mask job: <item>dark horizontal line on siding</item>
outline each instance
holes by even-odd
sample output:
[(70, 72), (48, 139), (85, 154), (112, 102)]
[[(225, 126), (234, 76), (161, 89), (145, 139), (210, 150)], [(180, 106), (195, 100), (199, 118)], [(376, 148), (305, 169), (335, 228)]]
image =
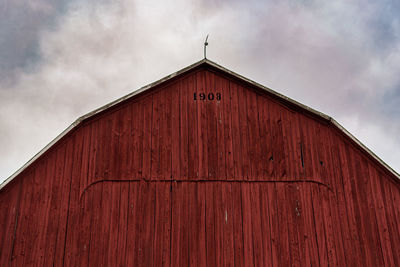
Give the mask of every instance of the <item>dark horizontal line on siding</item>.
[(92, 187), (97, 184), (105, 182), (135, 182), (158, 183), (174, 182), (179, 183), (191, 183), (199, 182), (201, 183), (208, 182), (217, 183), (215, 182), (234, 183), (312, 183), (324, 186), (330, 191), (333, 192), (332, 188), (328, 185), (319, 181), (313, 179), (293, 180), (229, 180), (207, 179), (188, 180), (178, 179), (168, 179), (164, 180), (150, 179), (149, 180), (145, 179), (101, 179), (103, 180), (98, 180), (86, 186), (84, 190), (80, 193), (80, 197), (79, 201), (81, 201), (84, 194)]

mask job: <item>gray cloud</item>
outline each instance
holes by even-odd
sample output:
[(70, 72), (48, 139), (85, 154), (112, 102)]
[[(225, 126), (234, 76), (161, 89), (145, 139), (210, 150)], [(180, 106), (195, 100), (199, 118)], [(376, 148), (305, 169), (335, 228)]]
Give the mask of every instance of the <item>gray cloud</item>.
[(26, 70), (39, 59), (38, 51), (38, 34), (43, 27), (48, 27), (48, 25), (52, 25), (57, 14), (56, 10), (57, 2), (40, 1), (11, 1), (3, 0), (0, 4), (0, 60), (0, 79), (10, 79), (10, 75), (16, 68), (22, 68)]
[[(332, 3), (316, 1), (304, 1), (300, 4), (296, 1), (218, 1), (176, 1), (172, 4), (167, 1), (121, 1), (99, 3), (73, 2), (61, 12), (54, 8), (50, 12), (58, 27), (45, 27), (49, 22), (44, 19), (36, 22), (41, 25), (40, 33), (31, 38), (15, 37), (19, 41), (29, 43), (32, 38), (36, 44), (36, 48), (25, 51), (36, 51), (37, 59), (26, 69), (30, 56), (13, 57), (2, 67), (16, 74), (14, 82), (0, 84), (0, 145), (5, 156), (0, 159), (0, 177), (4, 179), (10, 175), (78, 117), (114, 99), (190, 64), (202, 58), (202, 41), (210, 32), (209, 58), (231, 69), (334, 117), (391, 166), (399, 171), (400, 145), (400, 119), (398, 115), (399, 94), (400, 48), (398, 20), (387, 8), (388, 1), (381, 5), (363, 1), (336, 1)], [(0, 46), (0, 50), (10, 45), (3, 42)], [(6, 31), (12, 32), (12, 27), (7, 27)], [(22, 59), (19, 64), (10, 63)]]

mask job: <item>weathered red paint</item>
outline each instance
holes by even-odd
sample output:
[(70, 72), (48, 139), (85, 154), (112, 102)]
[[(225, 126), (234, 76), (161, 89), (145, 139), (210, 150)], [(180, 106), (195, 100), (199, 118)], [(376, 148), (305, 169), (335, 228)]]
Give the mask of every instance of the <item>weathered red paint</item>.
[[(7, 266), (62, 266), (329, 266), (400, 266), (400, 181), (331, 123), (301, 108), (242, 81), (205, 63), (193, 69), (102, 112), (83, 122), (57, 143), (0, 191), (0, 266)], [(221, 101), (193, 101), (193, 94), (202, 92), (222, 93)]]

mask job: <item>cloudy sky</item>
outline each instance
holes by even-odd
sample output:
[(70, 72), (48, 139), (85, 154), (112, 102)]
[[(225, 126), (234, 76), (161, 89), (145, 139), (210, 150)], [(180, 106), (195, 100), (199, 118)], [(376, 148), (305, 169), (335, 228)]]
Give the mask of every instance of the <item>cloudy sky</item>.
[(269, 0), (224, 1), (198, 0), (187, 1), (69, 0), (0, 0), (0, 182), (5, 180), (80, 116), (154, 81), (202, 59), (204, 37), (210, 33), (207, 57), (223, 66), (333, 117), (396, 171), (400, 171), (400, 2), (396, 0), (353, 0), (319, 1)]

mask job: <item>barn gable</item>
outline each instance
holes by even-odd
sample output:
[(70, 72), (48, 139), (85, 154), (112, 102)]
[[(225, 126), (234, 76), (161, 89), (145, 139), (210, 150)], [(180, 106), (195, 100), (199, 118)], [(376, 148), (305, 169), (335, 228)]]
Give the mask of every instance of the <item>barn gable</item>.
[(18, 172), (3, 184), (0, 192), (1, 230), (0, 262), (6, 265), (11, 261), (16, 265), (40, 264), (49, 265), (145, 265), (210, 265), (227, 264), (260, 266), (275, 263), (283, 265), (348, 265), (379, 266), (400, 264), (397, 248), (400, 244), (399, 222), (400, 189), (398, 175), (348, 133), (331, 118), (225, 69), (209, 60), (202, 61), (156, 82), (80, 118)]
[[(0, 185), (0, 189), (26, 169), (31, 164), (55, 144), (59, 142), (62, 138), (78, 128), (82, 124), (87, 123), (88, 120), (92, 120), (100, 115), (111, 111), (129, 101), (133, 101), (143, 96), (160, 88), (164, 88), (166, 84), (169, 84), (200, 69), (207, 69), (216, 75), (224, 77), (226, 81), (213, 80), (208, 81), (208, 85), (206, 80), (200, 82), (196, 85), (199, 90), (203, 86), (214, 86), (214, 91), (210, 91), (210, 93), (216, 92), (217, 84), (211, 85), (212, 82), (216, 83), (221, 82), (225, 87), (234, 81), (239, 84), (244, 88), (249, 90), (253, 90), (259, 95), (263, 95), (271, 101), (275, 102), (293, 111), (298, 111), (303, 115), (310, 116), (319, 121), (329, 124), (350, 142), (356, 144), (361, 151), (380, 165), (396, 180), (400, 180), (400, 175), (378, 157), (364, 145), (360, 142), (344, 128), (332, 118), (322, 113), (317, 111), (261, 85), (235, 73), (207, 59), (204, 59), (175, 73), (165, 77), (134, 92), (114, 101), (79, 118), (35, 156), (15, 173), (7, 179)], [(197, 81), (200, 77), (192, 78)], [(238, 105), (247, 103), (237, 103)], [(208, 102), (206, 98), (206, 106)], [(194, 91), (189, 93), (194, 94)], [(200, 99), (200, 95), (197, 97)], [(257, 123), (263, 123), (262, 121)]]

